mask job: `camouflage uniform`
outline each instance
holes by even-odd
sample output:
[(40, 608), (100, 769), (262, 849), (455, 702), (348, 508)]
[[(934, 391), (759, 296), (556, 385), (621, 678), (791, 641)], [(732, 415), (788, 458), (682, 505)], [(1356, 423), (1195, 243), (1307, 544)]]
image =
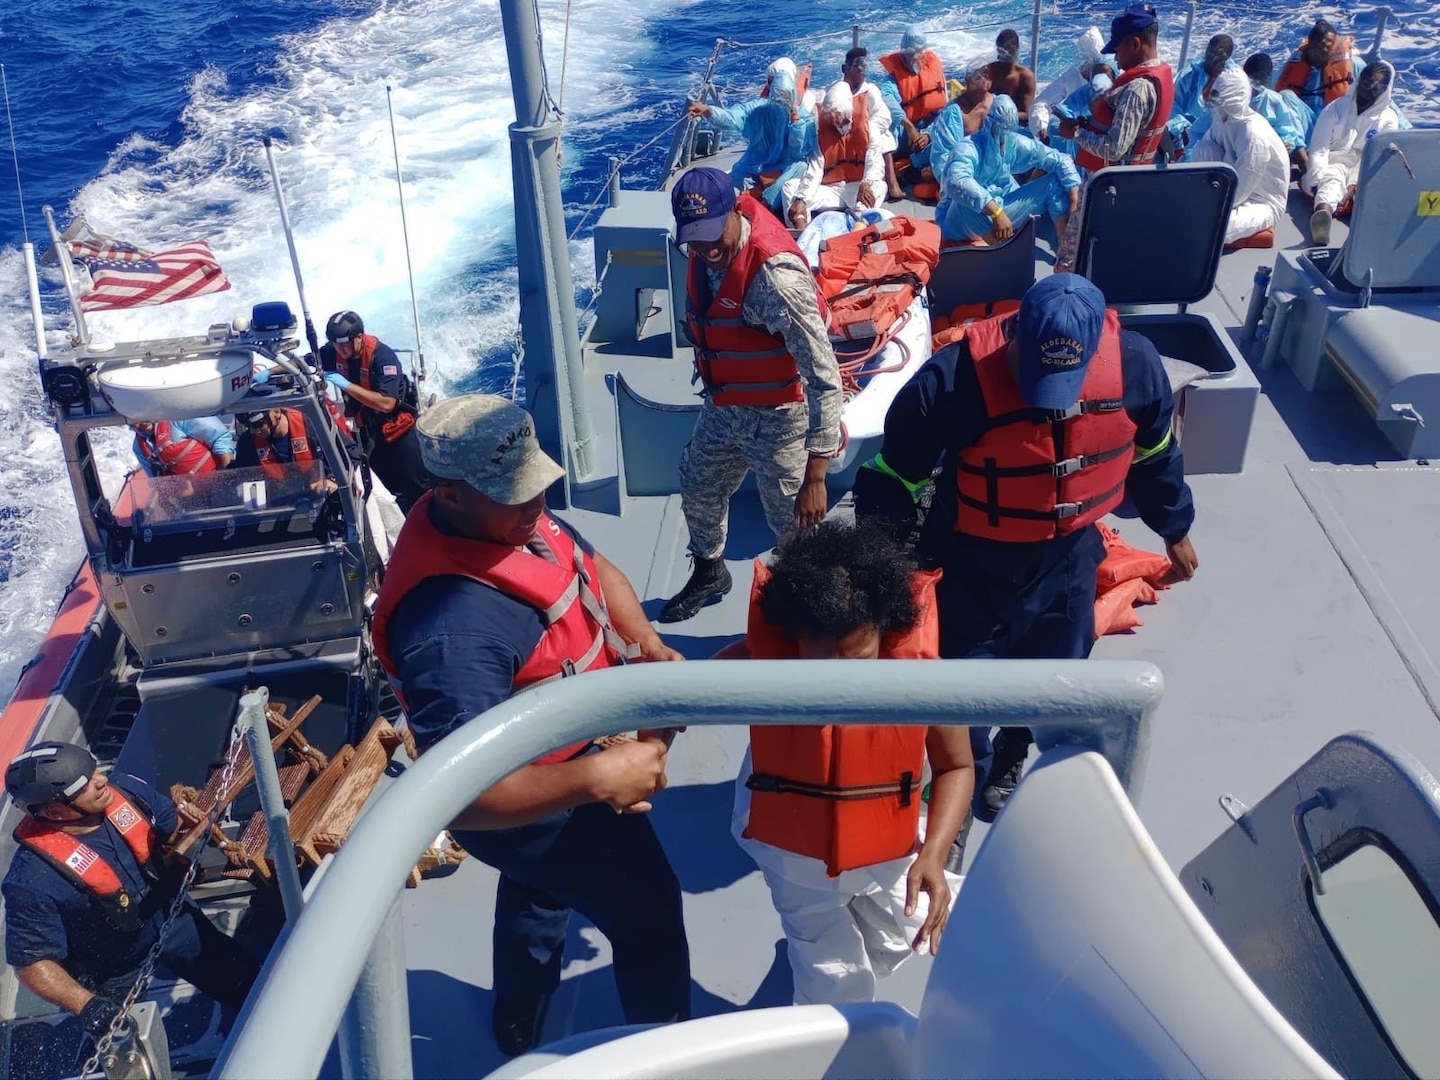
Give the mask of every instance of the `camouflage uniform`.
[[(706, 400), (680, 463), (682, 506), (690, 537), (689, 552), (700, 559), (718, 559), (724, 549), (729, 501), (749, 471), (753, 469), (768, 524), (778, 540), (793, 524), (794, 505), (810, 456), (833, 456), (839, 449), (839, 424), (843, 403), (838, 365), (815, 298), (814, 278), (800, 257), (783, 253), (768, 260), (747, 289), (741, 316), (747, 323), (782, 336), (804, 383), (805, 400), (780, 406), (717, 406)], [(712, 290), (718, 290), (726, 272), (708, 270)], [(742, 222), (741, 245), (749, 241), (750, 225)]]

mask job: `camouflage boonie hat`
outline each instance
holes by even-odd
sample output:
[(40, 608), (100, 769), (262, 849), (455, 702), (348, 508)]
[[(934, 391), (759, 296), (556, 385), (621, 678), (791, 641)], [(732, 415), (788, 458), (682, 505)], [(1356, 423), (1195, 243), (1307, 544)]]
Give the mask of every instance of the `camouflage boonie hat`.
[(540, 449), (531, 415), (504, 397), (486, 394), (472, 394), (441, 400), (422, 413), (417, 424), (422, 459), (428, 471), (437, 478), (463, 481), (498, 503), (513, 506), (531, 501), (564, 475), (564, 469)]

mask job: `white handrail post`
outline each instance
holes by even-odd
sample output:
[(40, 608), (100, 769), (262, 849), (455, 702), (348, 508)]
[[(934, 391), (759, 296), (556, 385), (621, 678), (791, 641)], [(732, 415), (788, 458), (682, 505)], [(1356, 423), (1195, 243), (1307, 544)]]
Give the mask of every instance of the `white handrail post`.
[(302, 891), (289, 825), (288, 811), (285, 805), (274, 757), (267, 718), (268, 688), (262, 687), (241, 696), (237, 723), (249, 748), (261, 805), (266, 818), (269, 836), (269, 851), (280, 887), (287, 924), (293, 925), (299, 918), (304, 906)]
[(406, 967), (401, 915), (401, 897), (397, 892), (372, 945), (342, 1021), (339, 1034), (342, 1073), (349, 1080), (380, 1078), (387, 1080), (414, 1080)]
[(1042, 10), (1042, 0), (1034, 0), (1031, 25), (1030, 70), (1036, 73), (1038, 65)]
[(1187, 61), (1194, 21), (1197, 13), (1197, 0), (1190, 0), (1187, 10), (1185, 26), (1177, 68), (1177, 72), (1185, 67)]

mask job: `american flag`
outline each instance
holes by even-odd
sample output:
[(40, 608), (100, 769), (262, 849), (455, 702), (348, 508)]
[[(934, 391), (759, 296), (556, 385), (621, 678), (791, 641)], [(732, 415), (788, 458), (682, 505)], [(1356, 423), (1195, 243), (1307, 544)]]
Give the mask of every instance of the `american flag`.
[(70, 251), (89, 272), (92, 286), (80, 296), (82, 311), (99, 311), (160, 304), (229, 289), (231, 284), (205, 241), (195, 241), (163, 252), (151, 252), (128, 243), (107, 238), (88, 238), (67, 240)]

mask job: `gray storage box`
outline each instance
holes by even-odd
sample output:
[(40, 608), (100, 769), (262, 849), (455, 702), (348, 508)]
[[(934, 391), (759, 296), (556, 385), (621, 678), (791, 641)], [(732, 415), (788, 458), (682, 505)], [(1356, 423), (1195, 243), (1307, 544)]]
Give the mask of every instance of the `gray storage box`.
[[(1150, 339), (1162, 355), (1197, 365), (1211, 375), (1183, 390), (1177, 403), (1177, 435), (1184, 451), (1187, 474), (1243, 472), (1260, 385), (1220, 322), (1212, 314), (1188, 312), (1187, 306), (1208, 296), (1214, 285), (1236, 181), (1234, 170), (1223, 164), (1196, 163), (1153, 168), (1113, 168), (1100, 171), (1089, 180), (1083, 205), (1077, 269), (1100, 288), (1109, 304), (1121, 310), (1121, 325)], [(1154, 245), (1163, 237), (1163, 253)], [(1161, 305), (1178, 310), (1155, 311)]]

